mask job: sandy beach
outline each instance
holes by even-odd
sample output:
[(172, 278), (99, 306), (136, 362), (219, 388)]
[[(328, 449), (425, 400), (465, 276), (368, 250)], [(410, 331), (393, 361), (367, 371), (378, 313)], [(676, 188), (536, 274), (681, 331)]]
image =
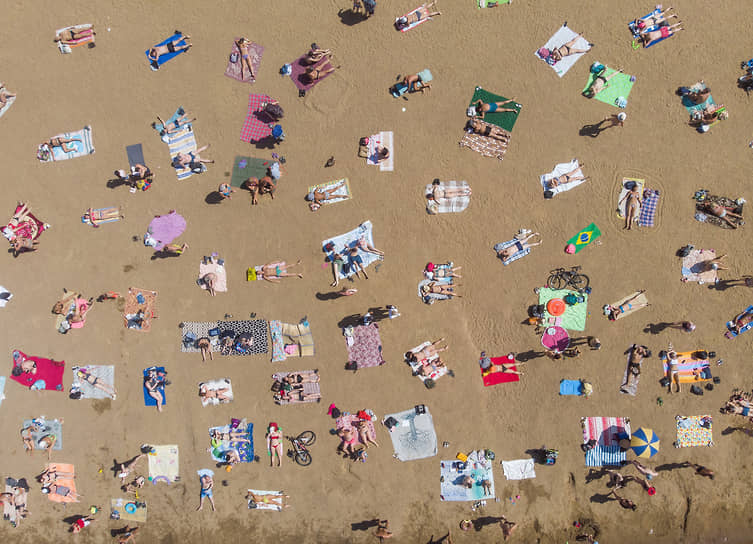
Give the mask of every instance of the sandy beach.
[[(139, 494), (149, 509), (135, 542), (375, 542), (373, 519), (389, 519), (394, 542), (421, 543), (437, 540), (451, 530), (454, 544), (503, 541), (498, 525), (463, 533), (460, 520), (503, 515), (519, 525), (509, 542), (574, 543), (576, 520), (593, 519), (600, 527), (599, 543), (750, 542), (748, 433), (728, 430), (751, 427), (745, 418), (718, 413), (734, 388), (752, 389), (747, 365), (753, 333), (725, 339), (725, 324), (752, 303), (749, 287), (683, 283), (677, 250), (688, 244), (729, 255), (720, 279), (737, 279), (753, 270), (749, 225), (729, 230), (694, 220), (696, 190), (749, 200), (751, 98), (736, 86), (741, 63), (753, 54), (745, 38), (751, 13), (744, 1), (714, 7), (699, 0), (681, 0), (672, 4), (685, 30), (648, 49), (633, 49), (627, 23), (654, 7), (649, 3), (514, 0), (513, 4), (477, 10), (475, 0), (437, 0), (442, 14), (408, 32), (395, 31), (393, 20), (418, 6), (418, 0), (380, 0), (373, 18), (354, 21), (349, 0), (298, 2), (53, 2), (7, 4), (1, 22), (0, 79), (17, 100), (0, 119), (4, 195), (1, 213), (11, 217), (17, 201), (26, 202), (39, 219), (50, 224), (36, 252), (4, 256), (0, 282), (14, 297), (1, 311), (0, 350), (7, 354), (0, 375), (10, 376), (13, 350), (66, 362), (62, 391), (30, 391), (8, 379), (0, 411), (2, 476), (29, 480), (29, 516), (16, 528), (0, 523), (0, 539), (9, 542), (115, 542), (110, 533), (128, 522), (108, 520), (110, 499), (123, 496), (112, 466), (138, 454), (140, 444), (179, 445), (180, 481), (148, 484)], [(652, 497), (634, 483), (622, 491), (638, 505), (634, 512), (605, 499), (607, 478), (593, 479), (584, 465), (580, 419), (591, 416), (628, 417), (633, 429), (651, 427), (661, 439), (661, 451), (644, 464), (654, 467), (689, 461), (715, 470), (715, 480), (699, 477), (690, 469), (660, 470)], [(180, 352), (182, 321), (221, 321), (226, 315), (294, 323), (309, 318), (316, 356), (271, 363), (270, 354), (202, 360), (200, 354)], [(585, 330), (570, 335), (599, 337), (603, 348), (557, 362), (543, 356), (540, 334), (524, 322), (552, 268), (580, 265), (592, 285)], [(371, 408), (378, 418), (425, 404), (432, 414), (439, 445), (437, 456), (405, 463), (394, 458), (388, 430), (376, 421), (376, 442), (364, 463), (342, 459), (327, 406), (350, 412)], [(513, 99), (523, 106), (502, 162), (460, 147), (468, 103), (476, 86)], [(64, 448), (52, 453), (52, 462), (75, 464), (80, 504), (50, 503), (33, 480), (48, 460), (43, 452), (26, 455), (19, 434), (23, 420), (41, 416), (63, 419)], [(123, 294), (131, 287), (158, 292), (156, 317), (148, 334), (124, 328), (121, 301), (95, 302), (84, 327), (59, 335), (51, 309), (66, 288), (92, 298), (110, 290)], [(482, 507), (440, 500), (440, 461), (477, 449), (493, 450), (496, 497)], [(366, 268), (369, 279), (344, 280), (335, 289), (321, 243), (369, 220), (384, 261)], [(167, 147), (151, 127), (157, 115), (166, 120), (180, 105), (197, 118), (192, 129), (210, 164), (207, 172), (178, 182)], [(711, 369), (721, 382), (702, 395), (666, 393), (659, 354), (671, 342), (678, 351), (715, 350)], [(346, 371), (348, 357), (341, 327), (369, 309), (397, 305), (402, 316), (378, 322), (386, 365)], [(262, 195), (256, 207), (243, 189), (217, 204), (211, 195), (228, 181), (236, 155), (273, 160), (272, 152), (286, 158), (274, 200)], [(229, 424), (231, 417), (253, 421), (256, 461), (227, 472), (210, 457), (208, 427)], [(271, 149), (239, 140), (250, 93), (267, 94), (283, 106), (285, 141)], [(615, 210), (623, 178), (639, 178), (661, 194), (654, 227), (625, 230)], [(562, 78), (533, 54), (565, 23), (595, 45)], [(693, 129), (675, 89), (704, 80), (730, 116), (703, 135)], [(303, 96), (279, 68), (305, 53), (312, 42), (333, 51), (336, 71)], [(277, 407), (270, 391), (273, 372), (319, 369), (322, 402)], [(636, 77), (625, 110), (580, 95), (595, 61)], [(281, 468), (270, 468), (263, 435), (269, 421), (278, 423), (286, 437), (311, 429), (317, 436), (308, 468), (285, 457)], [(142, 240), (151, 219), (175, 209), (188, 221), (180, 241), (191, 246), (179, 257), (156, 259)], [(69, 400), (72, 365), (115, 365), (116, 400)], [(451, 348), (441, 356), (453, 373), (427, 389), (402, 359), (407, 349), (443, 336)], [(416, 294), (426, 262), (461, 265), (460, 298), (425, 305)], [(45, 164), (34, 155), (40, 141), (91, 125), (94, 155)], [(426, 214), (424, 187), (434, 179), (467, 181), (474, 194), (463, 213)], [(265, 47), (256, 81), (249, 85), (224, 76), (234, 37), (244, 36)], [(529, 357), (519, 382), (484, 387), (477, 365), (482, 349), (494, 357), (512, 352)], [(108, 187), (114, 169), (128, 168), (125, 146), (140, 143), (156, 181), (148, 191), (131, 194), (126, 186)], [(575, 157), (583, 164), (588, 182), (546, 201), (538, 177)], [(713, 415), (713, 447), (675, 448), (676, 416)], [(507, 481), (499, 461), (521, 459), (542, 445), (560, 450), (555, 466), (536, 465), (536, 479)], [(359, 138), (392, 130), (395, 171), (386, 173), (357, 156)], [(152, 72), (143, 51), (178, 29), (191, 36), (192, 48)], [(523, 228), (540, 233), (543, 243), (524, 258), (504, 267), (492, 248)], [(154, 365), (166, 366), (171, 383), (163, 413), (143, 404), (142, 369)], [(343, 178), (350, 181), (352, 199), (311, 212), (304, 198), (309, 186)], [(201, 259), (215, 252), (226, 262), (228, 292), (212, 297), (195, 284)], [(97, 46), (61, 54), (52, 40), (58, 27), (92, 22)], [(303, 279), (246, 282), (247, 268), (279, 260), (302, 263)], [(650, 347), (636, 397), (618, 392), (632, 343)], [(246, 489), (284, 490), (292, 507), (280, 513), (248, 510)], [(197, 383), (231, 377), (235, 399), (228, 405), (201, 407)], [(387, 91), (397, 78), (426, 68), (434, 74), (431, 90), (396, 99)], [(608, 321), (601, 308), (643, 288), (651, 305), (615, 322)], [(80, 222), (84, 210), (120, 206), (125, 218), (95, 229)], [(216, 510), (197, 511), (201, 468), (214, 469)], [(564, 253), (567, 240), (594, 221), (602, 236), (575, 256)], [(586, 379), (595, 387), (591, 398), (558, 396), (561, 379)], [(627, 113), (626, 123), (591, 138), (578, 132), (621, 110)], [(88, 513), (90, 504), (103, 508), (92, 525), (73, 537), (65, 520)], [(689, 319), (698, 327), (691, 334), (655, 325)], [(359, 289), (354, 297), (327, 296), (345, 286)]]

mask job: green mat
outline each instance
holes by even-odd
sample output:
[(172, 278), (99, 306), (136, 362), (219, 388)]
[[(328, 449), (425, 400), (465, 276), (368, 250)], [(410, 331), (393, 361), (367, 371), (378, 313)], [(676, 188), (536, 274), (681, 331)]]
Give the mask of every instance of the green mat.
[[(558, 290), (542, 287), (539, 291), (539, 304), (544, 305), (545, 309), (548, 301), (554, 298), (559, 298), (563, 299), (567, 294), (571, 293), (577, 296), (582, 296), (585, 298), (585, 302), (576, 304), (572, 306), (566, 304), (566, 311), (560, 316), (562, 319), (561, 326), (566, 329), (571, 330), (581, 331), (585, 330), (587, 314), (588, 294), (584, 293), (580, 295), (577, 292), (565, 289)], [(544, 315), (545, 321), (545, 325), (549, 323), (548, 321), (552, 316), (545, 310)]]
[[(265, 159), (237, 156), (234, 161), (230, 184), (234, 187), (240, 187), (245, 180), (251, 177), (261, 178), (267, 175), (267, 170), (273, 163), (278, 162), (271, 159)], [(244, 166), (240, 167), (242, 163)]]
[(510, 0), (476, 0), (477, 4), (479, 8), (487, 8), (489, 4), (508, 4), (512, 1)]
[[(512, 131), (521, 109), (513, 102), (504, 107), (517, 107), (518, 112), (485, 113), (483, 120), (508, 131)], [(477, 86), (469, 105), (470, 106), (481, 99), (484, 103), (501, 102), (508, 99), (504, 97), (489, 92)]]
[(567, 241), (566, 245), (574, 244), (575, 248), (575, 253), (577, 253), (596, 239), (602, 234), (599, 229), (593, 222), (588, 226), (579, 232), (573, 237)]
[[(615, 76), (609, 80), (607, 87), (597, 94), (594, 99), (617, 107), (616, 100), (620, 97), (627, 99), (634, 84), (631, 80), (632, 76), (623, 73)], [(583, 90), (587, 90), (592, 84), (596, 76), (595, 74), (589, 72), (589, 77), (586, 85)], [(607, 67), (603, 75), (607, 77), (617, 70)]]

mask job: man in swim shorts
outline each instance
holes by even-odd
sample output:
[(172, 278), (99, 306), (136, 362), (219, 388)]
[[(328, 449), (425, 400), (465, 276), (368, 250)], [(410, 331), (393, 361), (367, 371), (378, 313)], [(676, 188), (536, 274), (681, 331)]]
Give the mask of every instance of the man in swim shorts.
[(208, 474), (203, 474), (200, 479), (201, 484), (200, 497), (200, 504), (196, 511), (199, 511), (203, 509), (204, 499), (208, 498), (214, 512), (216, 510), (214, 501), (213, 500), (213, 478)]

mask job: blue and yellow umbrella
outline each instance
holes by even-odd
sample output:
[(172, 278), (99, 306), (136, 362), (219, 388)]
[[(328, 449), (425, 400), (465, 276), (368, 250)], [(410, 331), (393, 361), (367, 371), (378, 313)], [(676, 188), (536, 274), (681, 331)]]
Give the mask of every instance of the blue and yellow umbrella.
[(652, 429), (646, 428), (639, 428), (632, 434), (630, 442), (631, 449), (638, 457), (649, 458), (656, 454), (659, 450), (660, 442), (659, 438)]

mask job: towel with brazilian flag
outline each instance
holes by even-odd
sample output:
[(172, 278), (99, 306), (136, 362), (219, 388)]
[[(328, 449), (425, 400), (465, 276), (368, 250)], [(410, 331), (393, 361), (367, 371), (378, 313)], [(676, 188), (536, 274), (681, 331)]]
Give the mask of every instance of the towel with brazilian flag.
[(573, 237), (566, 242), (568, 246), (572, 244), (575, 248), (574, 253), (576, 254), (595, 240), (601, 235), (601, 232), (597, 226), (593, 223), (592, 223), (580, 231)]

